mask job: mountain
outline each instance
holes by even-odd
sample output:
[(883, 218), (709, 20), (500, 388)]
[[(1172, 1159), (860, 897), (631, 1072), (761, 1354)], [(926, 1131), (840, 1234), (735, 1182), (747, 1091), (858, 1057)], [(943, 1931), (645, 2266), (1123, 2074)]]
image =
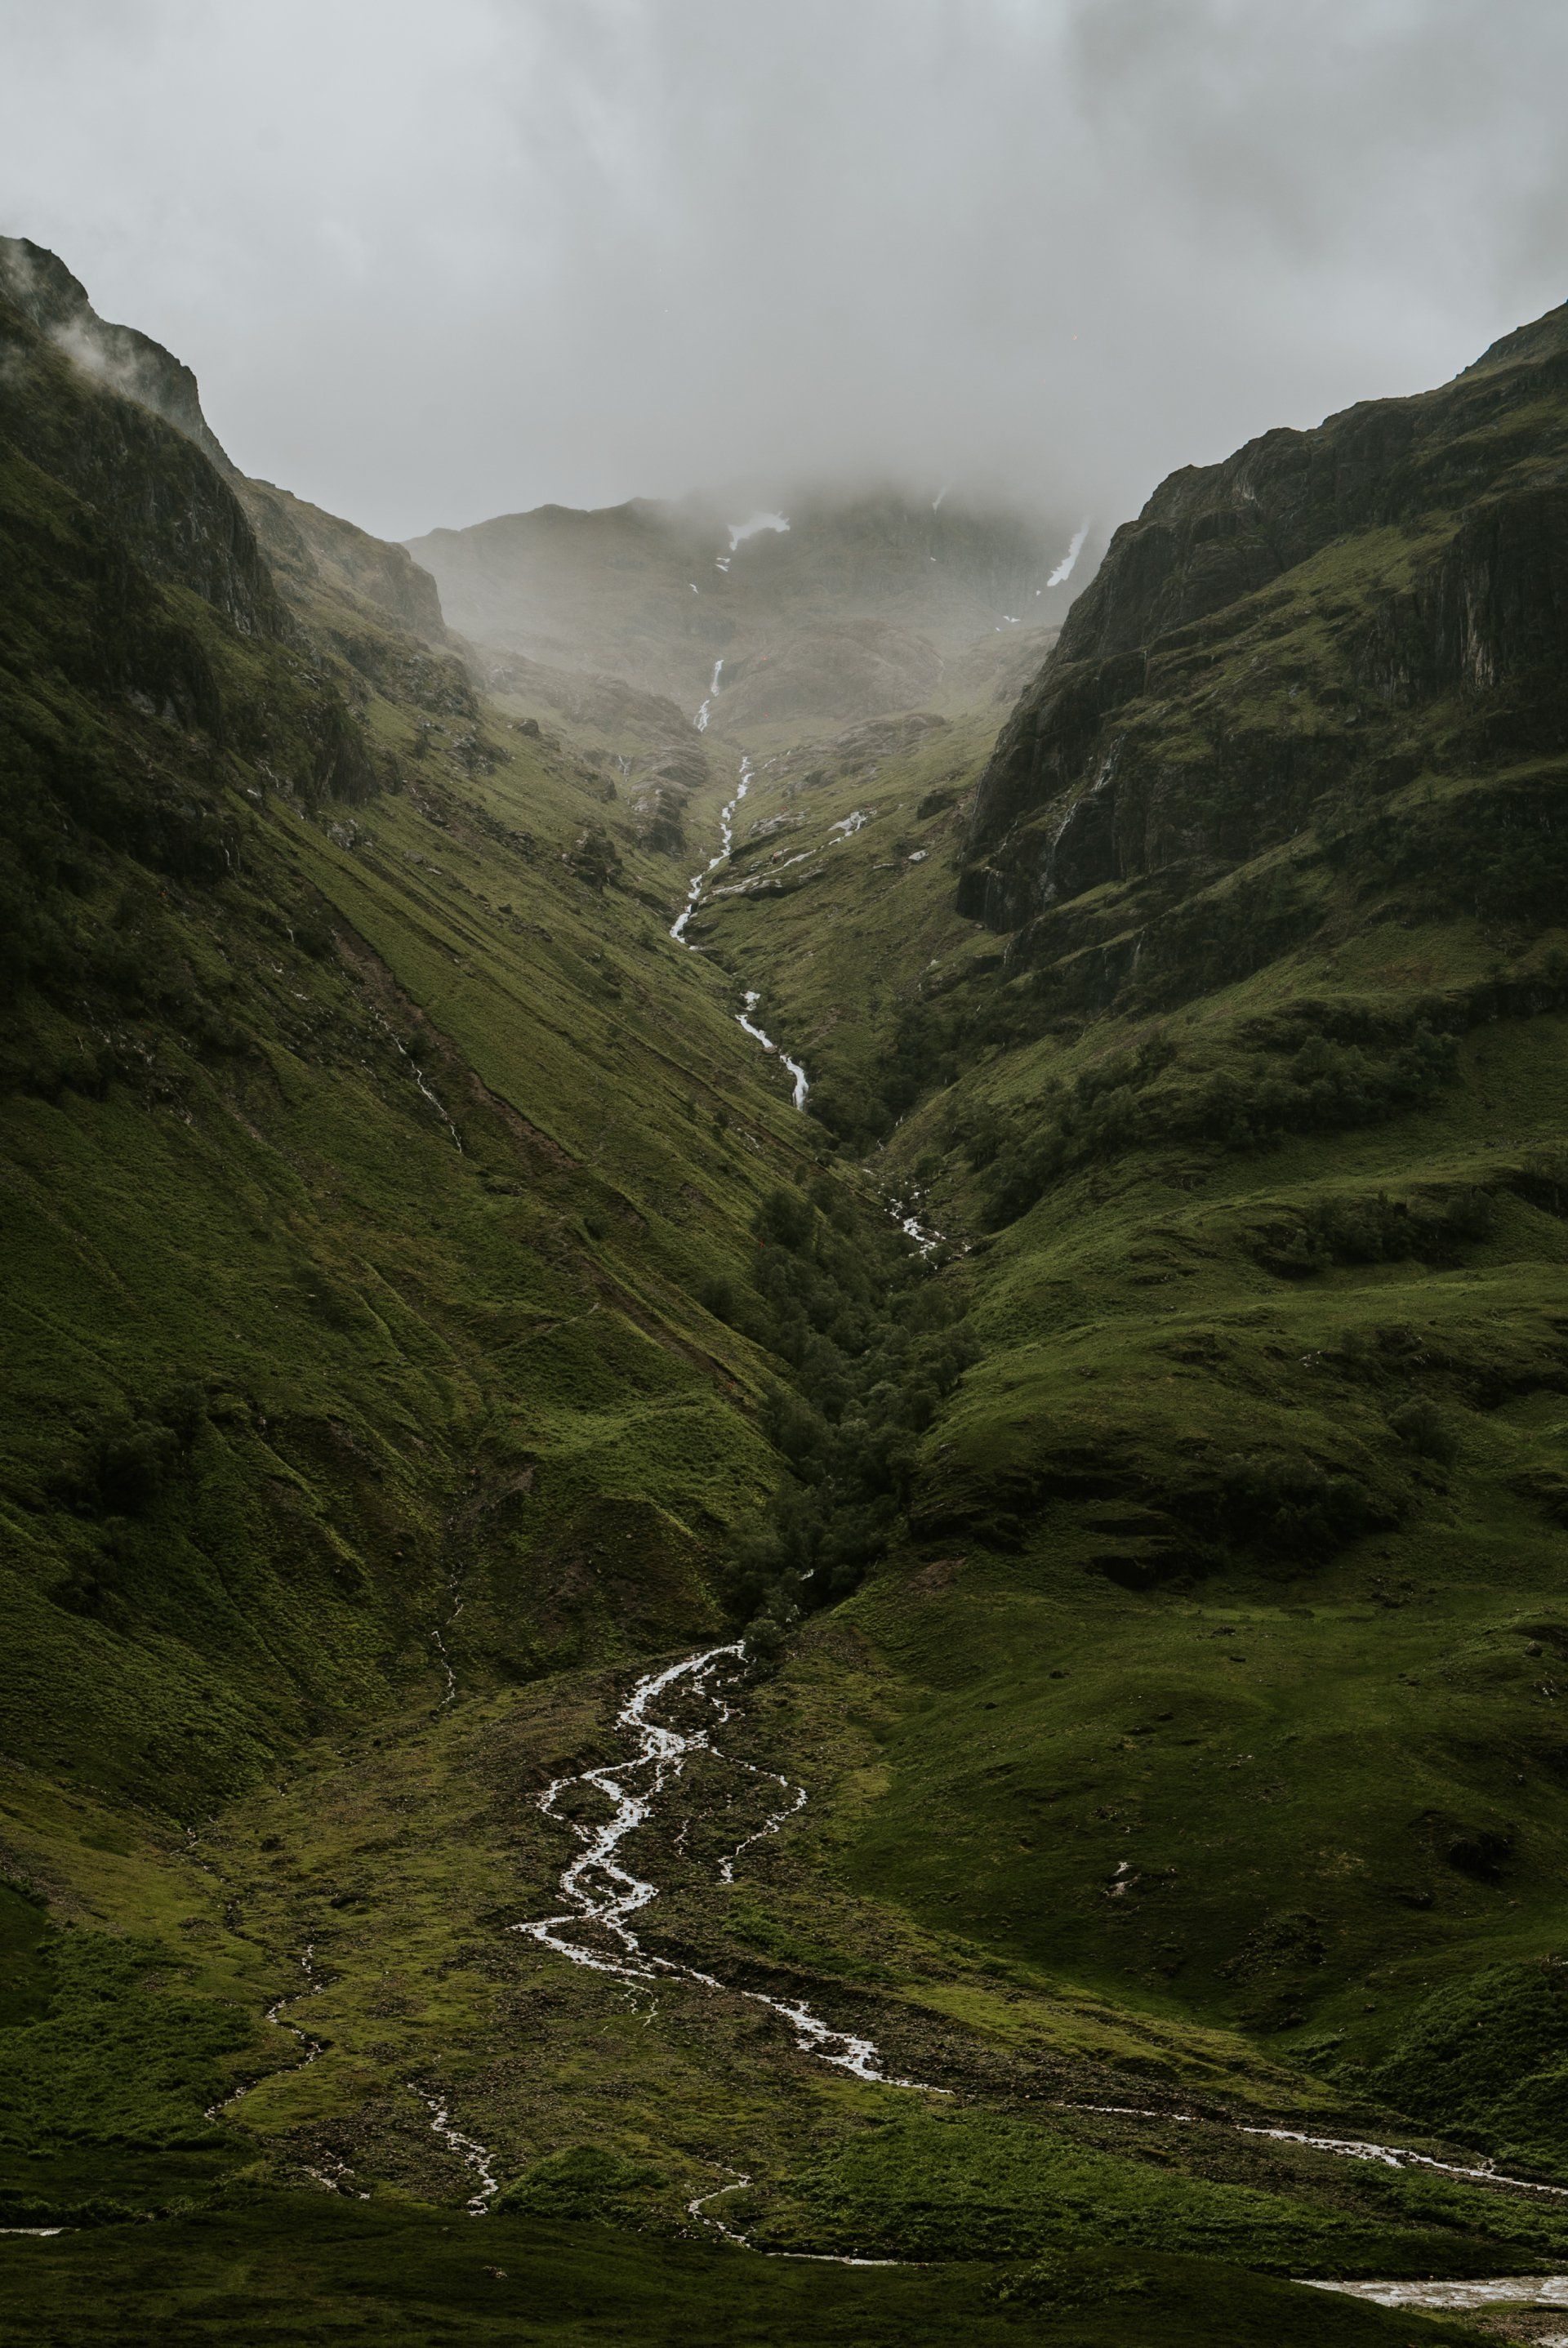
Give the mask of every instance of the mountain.
[(485, 649), (608, 674), (696, 712), (707, 700), (707, 726), (750, 742), (777, 726), (844, 725), (939, 695), (944, 666), (970, 647), (1020, 626), (1051, 624), (1067, 607), (1066, 584), (1050, 582), (1066, 557), (1072, 524), (1010, 510), (973, 510), (944, 498), (916, 503), (891, 491), (871, 496), (790, 499), (790, 512), (746, 510), (732, 520), (696, 499), (676, 506), (643, 500), (590, 512), (551, 507), (410, 541), (410, 551), (436, 579), (452, 623)]
[(967, 1930), (1001, 1915), (1015, 1954), (1205, 2023), (1239, 2024), (1326, 2079), (1382, 2092), (1434, 2123), (1464, 2119), (1487, 2151), (1562, 2173), (1555, 2012), (1568, 1838), (1561, 1735), (1568, 1361), (1563, 1118), (1568, 1082), (1568, 615), (1561, 525), (1568, 443), (1568, 312), (1554, 312), (1422, 398), (1373, 403), (1171, 479), (1124, 528), (988, 752), (954, 729), (888, 743), (881, 760), (764, 768), (751, 885), (715, 901), (699, 934), (715, 958), (753, 974), (829, 1117), (859, 1146), (884, 1138), (886, 1177), (930, 1224), (965, 1241), (977, 1363), (921, 1447), (910, 1519), (923, 1550), (947, 1559), (940, 1605), (880, 1583), (856, 1612), (904, 1707), (883, 1751), (891, 1787), (852, 1848), (854, 1874)]
[[(688, 516), (603, 526), (653, 551), (616, 599), (596, 517), (562, 524), (556, 635), (488, 636), (411, 555), (234, 470), (179, 362), (93, 309), (63, 263), (20, 239), (0, 246), (1, 1173), (6, 1203), (0, 1385), (0, 2204), (4, 2258), (15, 2340), (997, 2340), (1402, 2343), (1409, 2316), (1289, 2279), (1498, 2276), (1564, 2262), (1562, 2013), (1564, 1272), (1560, 533), (1563, 321), (1541, 321), (1443, 391), (1284, 436), (1161, 489), (1061, 629), (977, 617), (1009, 525), (881, 505), (740, 540), (718, 595), (737, 644), (700, 735), (676, 542), (723, 558)], [(886, 693), (915, 700), (866, 710), (834, 680), (830, 629)], [(670, 934), (726, 807), (734, 846)], [(920, 584), (934, 526), (961, 584)]]

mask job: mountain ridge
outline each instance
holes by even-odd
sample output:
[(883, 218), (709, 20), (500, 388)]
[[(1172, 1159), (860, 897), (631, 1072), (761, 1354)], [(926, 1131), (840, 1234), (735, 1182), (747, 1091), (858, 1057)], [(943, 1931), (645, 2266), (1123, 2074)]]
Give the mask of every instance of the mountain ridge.
[[(552, 506), (408, 541), (440, 582), (446, 605), (466, 635), (498, 651), (614, 674), (696, 710), (721, 658), (728, 683), (712, 700), (711, 724), (732, 734), (820, 716), (810, 695), (832, 687), (822, 668), (826, 632), (881, 630), (896, 663), (893, 680), (877, 676), (874, 652), (834, 706), (844, 724), (908, 702), (906, 685), (988, 635), (1022, 624), (1049, 624), (1067, 606), (1063, 588), (1047, 583), (1061, 563), (1070, 525), (1006, 510), (980, 510), (891, 493), (857, 499), (804, 496), (790, 510), (731, 523), (696, 499), (672, 506), (644, 499), (587, 512)], [(739, 682), (782, 657), (794, 659), (794, 681), (777, 706), (747, 715), (725, 697)]]
[[(1109, 2343), (1402, 2342), (1408, 2319), (1283, 2280), (1562, 2267), (1562, 1659), (1568, 984), (1557, 886), (1560, 662), (1426, 666), (1449, 560), (1469, 578), (1491, 491), (1553, 515), (1563, 401), (1510, 406), (1518, 366), (1491, 376), (1491, 439), (1436, 448), (1423, 479), (1488, 494), (1327, 540), (1267, 577), (1253, 522), (1180, 485), (1161, 563), (1136, 528), (997, 740), (998, 691), (1040, 647), (1022, 613), (934, 654), (933, 705), (844, 716), (812, 651), (781, 707), (665, 694), (602, 671), (462, 643), (406, 554), (229, 469), (0, 297), (0, 819), (10, 871), (0, 1138), (11, 1252), (0, 1398), (4, 1715), (0, 2200), (9, 2224), (68, 2230), (5, 2246), (18, 2337), (282, 2339), (555, 2336), (982, 2339), (1024, 2323)], [(1557, 570), (1504, 532), (1522, 644), (1555, 644)], [(649, 661), (688, 663), (690, 582), (673, 576)], [(629, 1895), (650, 1977), (603, 1966)], [(671, 935), (724, 807), (734, 840)], [(793, 526), (736, 549), (803, 569)], [(1087, 819), (1105, 751), (1098, 727), (1130, 736)], [(1136, 591), (1082, 654), (1122, 574)]]

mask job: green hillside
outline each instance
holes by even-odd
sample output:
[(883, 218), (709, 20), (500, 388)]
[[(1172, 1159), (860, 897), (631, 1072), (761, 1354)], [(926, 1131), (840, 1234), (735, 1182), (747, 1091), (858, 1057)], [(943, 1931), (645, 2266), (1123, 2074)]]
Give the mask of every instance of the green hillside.
[(1432, 2119), (1459, 2111), (1491, 2150), (1561, 2164), (1556, 2031), (1521, 2019), (1554, 2011), (1567, 1819), (1561, 1728), (1568, 1369), (1568, 1030), (1561, 481), (1568, 420), (1568, 325), (1559, 312), (1427, 398), (1356, 409), (1311, 434), (1272, 434), (1222, 467), (1176, 476), (1124, 530), (988, 760), (955, 727), (802, 774), (783, 761), (759, 796), (759, 838), (705, 932), (717, 956), (759, 974), (772, 1025), (814, 1068), (822, 1110), (853, 1148), (884, 1136), (883, 1180), (962, 1243), (980, 1358), (923, 1447), (910, 1512), (942, 1603), (889, 1578), (854, 1609), (898, 1693), (886, 1795), (854, 1846), (860, 1880), (1152, 2010), (1239, 2024), (1342, 2085), (1374, 2084)]
[[(1559, 316), (1425, 400), (1377, 405), (1165, 485), (1051, 640), (1022, 628), (947, 646), (917, 705), (851, 715), (830, 654), (793, 630), (789, 694), (741, 693), (704, 736), (636, 663), (459, 641), (411, 557), (231, 467), (176, 359), (102, 320), (53, 255), (0, 244), (5, 1289), (1, 1367), (0, 2225), (66, 2230), (0, 2242), (15, 2339), (1408, 2341), (1412, 2318), (1290, 2279), (1522, 2274), (1565, 2264), (1563, 2003), (1568, 1425), (1560, 474), (1568, 353)], [(562, 1874), (630, 1797), (645, 1806), (588, 1879), (650, 1895), (606, 1924)], [(746, 757), (749, 788), (683, 943), (669, 930)], [(736, 1013), (810, 1070), (807, 1113)], [(1418, 2157), (1341, 2157), (1366, 2137)]]

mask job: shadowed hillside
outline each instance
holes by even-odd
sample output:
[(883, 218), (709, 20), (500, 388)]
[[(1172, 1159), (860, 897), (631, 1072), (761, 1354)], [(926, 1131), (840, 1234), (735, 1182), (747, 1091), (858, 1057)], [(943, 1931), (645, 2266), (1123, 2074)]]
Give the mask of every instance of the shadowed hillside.
[(978, 1363), (923, 1447), (910, 1510), (928, 1567), (854, 1602), (910, 1710), (887, 1748), (892, 1791), (865, 1828), (859, 1859), (924, 1914), (1003, 1931), (1012, 1948), (1188, 2014), (1233, 2019), (1342, 2083), (1377, 2081), (1431, 2118), (1462, 2106), (1489, 2149), (1562, 2164), (1556, 2029), (1521, 2033), (1557, 1975), (1567, 1819), (1561, 1742), (1567, 1361), (1567, 618), (1558, 522), (1568, 408), (1568, 335), (1556, 312), (1425, 398), (1373, 404), (1170, 480), (1122, 530), (988, 758), (927, 733), (865, 768), (778, 769), (756, 798), (758, 832), (815, 849), (781, 897), (745, 888), (713, 904), (710, 950), (750, 973), (847, 1137), (890, 1133), (887, 1179), (967, 1249)]
[[(690, 510), (522, 517), (421, 544), (436, 571), (230, 466), (170, 355), (102, 320), (53, 255), (0, 244), (0, 823), (5, 846), (0, 1131), (8, 1243), (0, 1416), (4, 1704), (0, 2196), (5, 2265), (17, 2340), (735, 2339), (1405, 2342), (1411, 2319), (1288, 2279), (1494, 2275), (1563, 2266), (1564, 1515), (1568, 1371), (1559, 484), (1568, 361), (1549, 319), (1428, 400), (1378, 405), (1165, 485), (1048, 646), (1057, 532), (882, 500), (738, 539)], [(734, 839), (672, 935), (725, 806)]]

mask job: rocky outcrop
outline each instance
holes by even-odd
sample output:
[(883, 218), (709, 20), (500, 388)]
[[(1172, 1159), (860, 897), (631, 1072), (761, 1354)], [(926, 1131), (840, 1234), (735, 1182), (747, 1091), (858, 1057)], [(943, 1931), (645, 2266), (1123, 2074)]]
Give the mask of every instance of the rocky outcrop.
[(1273, 431), (1218, 466), (1176, 473), (1114, 538), (1099, 574), (1069, 613), (1057, 645), (1005, 726), (975, 798), (959, 909), (997, 929), (1015, 929), (1088, 890), (1182, 868), (1212, 875), (1297, 832), (1326, 793), (1377, 793), (1424, 767), (1480, 751), (1539, 755), (1563, 748), (1568, 724), (1568, 309), (1508, 338), (1452, 385), (1414, 399), (1364, 404), (1309, 432)]
[(57, 256), (26, 238), (0, 238), (0, 292), (85, 374), (159, 415), (197, 446), (222, 472), (232, 475), (234, 469), (203, 417), (195, 374), (162, 345), (136, 329), (105, 321), (94, 310), (85, 289)]
[(43, 472), (67, 486), (101, 518), (110, 535), (154, 580), (193, 592), (245, 635), (279, 636), (288, 624), (272, 575), (237, 494), (233, 470), (201, 421), (194, 378), (157, 345), (129, 330), (101, 326), (76, 280), (55, 257), (20, 239), (0, 244), (0, 435)]
[(446, 649), (452, 644), (435, 581), (400, 545), (383, 541), (267, 482), (246, 480), (241, 484), (241, 495), (273, 569), (287, 589), (301, 599), (326, 592), (338, 603), (361, 611), (377, 624), (413, 635), (430, 646)]

